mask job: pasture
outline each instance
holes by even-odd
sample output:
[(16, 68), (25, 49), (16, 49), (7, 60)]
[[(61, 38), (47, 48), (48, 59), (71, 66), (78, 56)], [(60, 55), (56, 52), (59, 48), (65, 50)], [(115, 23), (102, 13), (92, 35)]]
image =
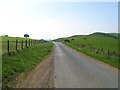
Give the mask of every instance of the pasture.
[[(118, 50), (118, 38), (116, 38), (116, 37), (101, 33), (93, 33), (95, 34), (85, 35), (78, 35), (65, 38), (61, 38), (56, 40), (57, 41), (59, 41), (73, 48), (74, 49), (87, 55), (102, 61), (113, 66), (118, 68), (118, 57), (120, 57), (120, 52)], [(69, 40), (71, 42), (65, 42), (65, 40)]]
[[(9, 52), (13, 52), (16, 53), (14, 52), (19, 51), (26, 48), (30, 46), (32, 46), (32, 44), (39, 44), (38, 43), (38, 40), (34, 40), (29, 38), (25, 38), (15, 37), (7, 37), (3, 36), (0, 38), (2, 38), (0, 42), (2, 43), (2, 54), (11, 53)], [(36, 42), (37, 42), (37, 43), (36, 43)]]
[[(16, 53), (12, 55), (6, 54), (7, 53), (2, 54), (2, 87), (4, 88), (8, 88), (12, 87), (12, 86), (14, 83), (15, 78), (20, 75), (20, 74), (29, 72), (37, 66), (35, 65), (37, 65), (45, 59), (52, 51), (53, 47), (53, 43), (51, 42), (44, 42), (40, 43), (41, 42), (37, 43), (33, 43), (35, 44), (30, 46), (30, 47), (22, 49), (24, 50), (19, 50), (19, 52), (16, 52)], [(5, 41), (9, 40), (10, 42), (16, 40), (16, 38), (11, 37), (9, 37), (5, 38), (7, 37), (3, 38), (2, 42), (4, 43)], [(30, 40), (32, 39), (24, 38), (17, 38), (19, 41), (22, 40)], [(1, 48), (6, 49), (4, 45), (6, 44), (1, 45), (4, 46)], [(11, 43), (11, 44), (15, 45), (12, 43)], [(21, 47), (20, 45), (19, 47)]]

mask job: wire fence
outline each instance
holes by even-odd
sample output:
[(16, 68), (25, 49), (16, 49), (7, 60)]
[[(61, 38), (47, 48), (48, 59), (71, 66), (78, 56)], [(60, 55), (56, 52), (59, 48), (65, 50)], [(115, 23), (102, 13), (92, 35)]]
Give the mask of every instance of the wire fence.
[(114, 51), (108, 50), (110, 49), (107, 50), (102, 48), (98, 48), (94, 46), (90, 46), (81, 44), (82, 45), (78, 44), (77, 47), (80, 48), (88, 50), (91, 52), (92, 52), (103, 55), (111, 56), (115, 56), (120, 57), (120, 52), (118, 50)]
[[(14, 41), (9, 41), (11, 40), (3, 41), (2, 42), (2, 54), (8, 53), (8, 55), (14, 54), (16, 52), (20, 52), (20, 50), (23, 50), (37, 44), (41, 43), (40, 40), (17, 40), (17, 39)], [(0, 43), (1, 43), (1, 42), (0, 41)]]

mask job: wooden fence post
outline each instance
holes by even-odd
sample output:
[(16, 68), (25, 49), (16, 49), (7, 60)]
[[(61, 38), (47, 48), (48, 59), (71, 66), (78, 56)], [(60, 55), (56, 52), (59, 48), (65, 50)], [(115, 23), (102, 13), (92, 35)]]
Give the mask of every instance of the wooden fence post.
[(16, 38), (16, 51), (18, 51), (18, 40)]
[(108, 50), (108, 54), (110, 54), (110, 50)]
[(31, 41), (31, 47), (32, 45), (32, 39)]
[(108, 50), (108, 55), (112, 55), (112, 54), (110, 50)]
[(34, 44), (34, 40), (31, 41), (33, 47)]
[(34, 46), (36, 44), (34, 39)]
[(21, 49), (23, 49), (23, 41), (22, 39), (21, 45)]
[(30, 39), (29, 41), (29, 48), (30, 46)]
[(26, 43), (25, 46), (26, 44), (26, 49), (27, 47), (27, 39), (25, 43)]
[(34, 40), (31, 41), (33, 47), (34, 44)]
[(8, 55), (10, 55), (9, 48), (9, 39), (7, 42), (7, 49)]

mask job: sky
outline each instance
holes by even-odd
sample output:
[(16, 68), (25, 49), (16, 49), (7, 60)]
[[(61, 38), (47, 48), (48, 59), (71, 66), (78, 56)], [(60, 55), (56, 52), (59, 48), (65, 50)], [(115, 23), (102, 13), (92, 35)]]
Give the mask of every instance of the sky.
[(117, 0), (111, 0), (111, 2), (103, 2), (99, 2), (95, 0), (90, 1), (86, 0), (84, 0), (84, 2), (76, 0), (72, 1), (73, 0), (62, 0), (57, 2), (54, 0), (50, 1), (46, 0), (42, 1), (38, 0), (1, 0), (0, 3), (0, 36), (6, 34), (10, 36), (19, 37), (23, 37), (25, 33), (26, 34), (29, 34), (30, 38), (37, 39), (54, 39), (76, 35), (83, 35), (90, 34), (96, 32), (102, 32), (109, 33), (118, 32), (118, 4)]

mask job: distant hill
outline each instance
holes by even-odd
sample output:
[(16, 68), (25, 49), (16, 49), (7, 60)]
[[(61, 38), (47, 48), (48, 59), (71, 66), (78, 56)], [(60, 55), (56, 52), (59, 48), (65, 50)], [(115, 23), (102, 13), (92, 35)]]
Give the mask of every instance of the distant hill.
[(120, 33), (107, 33), (109, 34), (116, 37), (120, 37)]
[(117, 51), (118, 49), (117, 44), (118, 46), (118, 35), (120, 35), (120, 34), (114, 33), (105, 33), (97, 32), (92, 34), (86, 35), (75, 35), (70, 37), (64, 38), (60, 38), (53, 41), (58, 41), (62, 42), (67, 39), (70, 40), (73, 45), (78, 46), (76, 45), (81, 44), (89, 46), (91, 45), (97, 47), (98, 48), (102, 48), (106, 50), (108, 50)]
[(118, 39), (120, 35), (120, 34), (116, 33), (105, 33), (97, 32), (92, 34), (86, 35), (76, 35), (69, 37), (57, 39), (54, 41), (58, 41), (63, 43), (78, 51), (79, 51), (87, 55), (95, 58), (111, 65), (115, 67), (118, 67), (118, 63), (117, 61), (119, 56), (120, 58), (120, 52), (118, 50)]
[(89, 35), (96, 35), (94, 34), (100, 35), (104, 35), (110, 37), (116, 38), (116, 40), (119, 36), (120, 38), (120, 33), (107, 33), (97, 32)]
[(29, 38), (17, 37), (11, 37), (7, 36), (9, 37), (5, 36), (0, 36), (0, 41), (6, 42), (7, 40), (11, 41), (15, 41), (16, 39), (19, 40), (32, 40)]

